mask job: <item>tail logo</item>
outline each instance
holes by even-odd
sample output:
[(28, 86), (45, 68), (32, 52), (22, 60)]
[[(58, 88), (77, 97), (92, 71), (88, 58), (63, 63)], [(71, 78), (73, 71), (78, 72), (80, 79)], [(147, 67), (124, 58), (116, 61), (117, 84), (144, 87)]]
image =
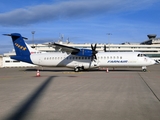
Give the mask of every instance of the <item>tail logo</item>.
[(19, 48), (20, 49), (25, 51), (27, 48), (16, 43), (15, 42), (15, 46)]

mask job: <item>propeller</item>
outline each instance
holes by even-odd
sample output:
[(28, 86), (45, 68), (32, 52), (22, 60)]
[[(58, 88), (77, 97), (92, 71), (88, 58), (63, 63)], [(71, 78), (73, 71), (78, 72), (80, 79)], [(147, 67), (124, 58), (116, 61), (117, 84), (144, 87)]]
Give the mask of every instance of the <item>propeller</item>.
[(104, 52), (107, 52), (106, 47), (106, 45), (104, 45)]
[(96, 52), (96, 48), (97, 44), (96, 43), (93, 47), (93, 44), (91, 44), (92, 54), (92, 60), (97, 59), (96, 55), (98, 52), (97, 50)]

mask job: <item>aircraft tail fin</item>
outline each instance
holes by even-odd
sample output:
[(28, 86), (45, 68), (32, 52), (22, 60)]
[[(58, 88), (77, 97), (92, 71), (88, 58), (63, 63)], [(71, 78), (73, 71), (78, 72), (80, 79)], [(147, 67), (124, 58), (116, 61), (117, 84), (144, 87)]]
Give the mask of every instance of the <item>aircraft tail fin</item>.
[(26, 38), (21, 36), (21, 34), (17, 33), (13, 33), (11, 34), (4, 34), (2, 35), (11, 36), (14, 48), (15, 48), (16, 56), (27, 56), (31, 54), (32, 52), (36, 52), (37, 51), (32, 48), (26, 43), (25, 43), (24, 39), (28, 39)]

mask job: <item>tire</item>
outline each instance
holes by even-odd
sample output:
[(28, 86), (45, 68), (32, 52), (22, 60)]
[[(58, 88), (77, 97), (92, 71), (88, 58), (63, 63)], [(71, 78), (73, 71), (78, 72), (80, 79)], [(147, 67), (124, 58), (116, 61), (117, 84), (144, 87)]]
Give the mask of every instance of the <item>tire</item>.
[(148, 71), (146, 69), (142, 69), (143, 73), (144, 72)]
[(79, 72), (79, 68), (77, 67), (75, 67), (74, 70), (75, 72)]

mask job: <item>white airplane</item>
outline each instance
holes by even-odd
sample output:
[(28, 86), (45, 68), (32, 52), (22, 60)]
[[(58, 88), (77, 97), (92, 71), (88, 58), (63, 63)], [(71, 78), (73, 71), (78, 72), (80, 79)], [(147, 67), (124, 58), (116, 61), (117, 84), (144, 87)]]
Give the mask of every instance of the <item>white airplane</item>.
[(55, 46), (56, 49), (61, 49), (62, 52), (55, 52), (49, 53), (45, 52), (41, 52), (31, 48), (27, 43), (25, 43), (24, 39), (28, 39), (26, 38), (21, 36), (21, 34), (17, 33), (13, 33), (11, 34), (5, 34), (3, 35), (11, 36), (15, 50), (16, 54), (15, 56), (11, 56), (11, 59), (14, 59), (18, 61), (21, 61), (41, 66), (56, 67), (63, 67), (74, 68), (74, 71), (77, 72), (81, 70), (96, 68), (101, 67), (141, 67), (144, 72), (147, 70), (147, 66), (151, 65), (156, 64), (156, 61), (139, 52), (100, 52), (96, 51), (96, 44), (93, 46), (91, 43), (91, 49), (80, 49), (59, 44), (55, 43), (51, 44), (51, 45)]

